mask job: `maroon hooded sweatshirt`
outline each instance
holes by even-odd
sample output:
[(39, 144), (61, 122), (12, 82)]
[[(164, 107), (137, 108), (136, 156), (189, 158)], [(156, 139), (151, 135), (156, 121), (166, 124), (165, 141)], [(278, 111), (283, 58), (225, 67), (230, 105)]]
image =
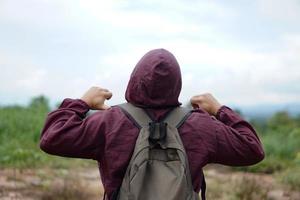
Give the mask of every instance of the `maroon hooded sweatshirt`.
[[(85, 116), (90, 107), (80, 99), (65, 99), (58, 109), (48, 114), (41, 136), (40, 148), (47, 153), (60, 156), (93, 159), (98, 161), (102, 181), (109, 200), (113, 192), (120, 186), (135, 145), (139, 130), (135, 125), (122, 111), (119, 107), (112, 107), (108, 110), (98, 111), (89, 116)], [(209, 163), (216, 163), (233, 166), (242, 166), (255, 164), (264, 158), (264, 152), (260, 141), (253, 127), (235, 112), (228, 107), (222, 106), (217, 113), (216, 117), (212, 117), (201, 108), (193, 110), (191, 114), (178, 130), (187, 153), (194, 190), (199, 193), (203, 178), (202, 168)], [(171, 109), (181, 104), (177, 101), (181, 90), (181, 74), (179, 66), (174, 56), (165, 49), (157, 49), (149, 52), (139, 61), (131, 75), (126, 92), (126, 100), (134, 105), (145, 108), (154, 120), (159, 120)]]

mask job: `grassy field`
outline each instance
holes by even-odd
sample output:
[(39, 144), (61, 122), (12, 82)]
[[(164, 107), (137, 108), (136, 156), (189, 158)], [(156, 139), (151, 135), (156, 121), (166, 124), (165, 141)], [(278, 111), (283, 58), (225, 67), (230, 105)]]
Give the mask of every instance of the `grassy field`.
[(290, 186), (295, 189), (300, 189), (300, 116), (296, 117), (291, 117), (287, 112), (283, 111), (277, 113), (267, 120), (263, 121), (254, 119), (251, 120), (259, 134), (263, 144), (266, 155), (265, 159), (260, 163), (256, 165), (250, 167), (238, 168), (237, 169), (246, 171), (251, 172), (257, 172), (270, 174), (274, 174), (278, 180)]
[[(18, 169), (43, 167), (58, 168), (67, 168), (72, 165), (81, 166), (88, 165), (94, 161), (84, 161), (76, 159), (68, 159), (50, 156), (40, 151), (38, 144), (41, 130), (46, 116), (50, 110), (48, 102), (45, 97), (41, 96), (33, 99), (29, 105), (25, 107), (17, 106), (12, 106), (0, 107), (0, 168), (18, 168)], [(280, 112), (266, 120), (251, 119), (252, 123), (258, 131), (263, 143), (266, 153), (266, 157), (264, 161), (254, 166), (239, 168), (234, 168), (234, 170), (244, 171), (256, 173), (261, 173), (272, 174), (280, 182), (296, 190), (300, 190), (300, 117), (291, 117), (287, 112)]]
[(54, 156), (50, 156), (42, 152), (39, 147), (39, 140), (41, 131), (47, 114), (50, 110), (47, 99), (42, 96), (33, 99), (27, 107), (15, 106), (0, 107), (0, 168), (33, 168), (45, 166), (55, 168), (67, 168), (70, 164), (83, 165), (90, 162), (86, 161), (84, 163), (81, 159), (67, 159)]

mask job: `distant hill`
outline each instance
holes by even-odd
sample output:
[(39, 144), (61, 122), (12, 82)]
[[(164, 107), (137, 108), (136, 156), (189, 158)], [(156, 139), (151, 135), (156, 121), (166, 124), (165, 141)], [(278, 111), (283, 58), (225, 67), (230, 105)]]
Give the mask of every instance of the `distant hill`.
[(296, 116), (300, 115), (300, 103), (290, 103), (288, 104), (262, 104), (250, 106), (232, 106), (232, 108), (239, 110), (245, 117), (250, 118), (258, 118), (256, 117), (263, 118), (267, 118), (271, 116), (275, 113), (281, 111), (287, 111), (290, 115), (295, 116)]

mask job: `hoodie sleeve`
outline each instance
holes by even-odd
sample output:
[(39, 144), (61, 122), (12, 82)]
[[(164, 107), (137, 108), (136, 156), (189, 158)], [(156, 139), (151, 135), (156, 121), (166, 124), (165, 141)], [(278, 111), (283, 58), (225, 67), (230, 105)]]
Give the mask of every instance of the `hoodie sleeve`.
[(215, 137), (214, 152), (211, 157), (211, 162), (216, 163), (233, 166), (242, 166), (255, 164), (264, 159), (264, 151), (261, 143), (254, 128), (246, 121), (235, 112), (226, 106), (222, 106), (219, 110), (214, 121), (215, 126)]
[(103, 120), (106, 111), (100, 111), (86, 117), (86, 114), (89, 110), (89, 106), (83, 101), (79, 99), (74, 100), (72, 99), (65, 99), (58, 109), (48, 114), (44, 127), (41, 134), (40, 143), (40, 148), (47, 153), (60, 156), (93, 159), (97, 159), (103, 150), (104, 140), (103, 132), (105, 131), (105, 124)]

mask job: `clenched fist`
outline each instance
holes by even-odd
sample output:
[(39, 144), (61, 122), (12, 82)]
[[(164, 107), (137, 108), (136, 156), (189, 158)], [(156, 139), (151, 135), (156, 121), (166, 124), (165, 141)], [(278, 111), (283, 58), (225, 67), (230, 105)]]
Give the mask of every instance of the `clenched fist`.
[(215, 116), (222, 105), (209, 93), (205, 93), (207, 94), (197, 95), (193, 97), (192, 97), (190, 101), (194, 109), (195, 108), (199, 108), (199, 107), (203, 109), (209, 113), (210, 115), (214, 115)]
[(103, 103), (105, 100), (109, 100), (112, 96), (112, 94), (109, 90), (98, 87), (91, 87), (83, 96), (81, 99), (82, 100), (89, 105), (90, 109), (97, 110), (105, 110), (109, 108), (111, 108)]

